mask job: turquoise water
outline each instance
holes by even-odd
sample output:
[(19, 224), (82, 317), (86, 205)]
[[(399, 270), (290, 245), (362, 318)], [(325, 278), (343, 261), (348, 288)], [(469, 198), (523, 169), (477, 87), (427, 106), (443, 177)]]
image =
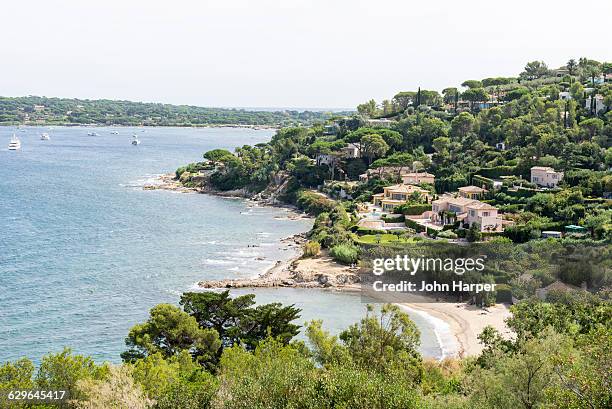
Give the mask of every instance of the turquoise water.
[[(256, 276), (278, 260), (294, 254), (279, 240), (310, 228), (309, 220), (288, 220), (284, 209), (253, 207), (245, 201), (204, 195), (142, 190), (143, 185), (187, 162), (199, 160), (203, 151), (215, 148), (226, 148), (268, 141), (273, 131), (224, 128), (191, 129), (173, 128), (117, 128), (118, 134), (113, 136), (111, 128), (27, 128), (20, 130), (0, 127), (0, 315), (0, 362), (26, 356), (38, 360), (43, 354), (69, 346), (76, 352), (93, 356), (96, 360), (118, 362), (129, 327), (147, 318), (148, 309), (160, 302), (177, 303), (180, 293), (194, 288), (198, 280)], [(328, 329), (335, 332), (356, 321), (365, 311), (358, 296), (311, 290), (256, 290), (260, 302), (278, 301), (295, 304), (304, 309), (301, 320), (323, 319)], [(435, 356), (440, 352), (431, 328), (425, 320), (420, 319), (425, 354)], [(23, 150), (15, 152), (5, 149), (14, 130), (21, 139)], [(137, 133), (142, 143), (137, 147), (129, 145), (133, 133)], [(40, 132), (49, 132), (51, 141), (40, 141)], [(93, 130), (100, 136), (86, 136)]]

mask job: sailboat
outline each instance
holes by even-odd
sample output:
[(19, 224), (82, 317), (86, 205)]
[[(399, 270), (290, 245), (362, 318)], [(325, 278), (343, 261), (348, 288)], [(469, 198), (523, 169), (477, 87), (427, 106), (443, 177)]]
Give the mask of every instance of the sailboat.
[(14, 133), (8, 146), (9, 151), (10, 150), (17, 150), (21, 149), (21, 143), (19, 139), (19, 137), (18, 139)]
[(48, 133), (42, 133), (40, 139), (43, 140), (50, 140), (50, 137)]

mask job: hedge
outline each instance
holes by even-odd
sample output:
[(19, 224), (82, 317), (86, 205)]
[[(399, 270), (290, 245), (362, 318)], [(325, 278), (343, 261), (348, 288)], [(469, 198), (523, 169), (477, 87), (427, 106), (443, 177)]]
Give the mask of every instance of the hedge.
[(480, 175), (474, 175), (472, 179), (472, 184), (476, 186), (480, 186), (485, 185), (491, 191), (494, 187), (494, 182), (492, 179), (484, 177)]
[(356, 233), (359, 235), (369, 235), (384, 234), (388, 232), (386, 230), (370, 229), (362, 227), (360, 227), (356, 229)]
[(406, 219), (405, 222), (406, 226), (413, 229), (417, 232), (422, 232), (426, 230), (425, 227), (422, 226), (417, 223), (413, 220), (409, 219)]
[(403, 205), (399, 206), (399, 210), (401, 210), (401, 213), (405, 215), (419, 215), (427, 211), (431, 211), (432, 209), (432, 205), (430, 204), (414, 204), (412, 205)]
[(486, 168), (482, 168), (477, 172), (480, 176), (491, 179), (496, 179), (502, 176), (516, 175), (516, 166), (511, 166), (501, 165), (499, 166)]
[(405, 221), (405, 217), (402, 213), (401, 215), (391, 216), (383, 215), (381, 218), (384, 222), (389, 223), (401, 223)]

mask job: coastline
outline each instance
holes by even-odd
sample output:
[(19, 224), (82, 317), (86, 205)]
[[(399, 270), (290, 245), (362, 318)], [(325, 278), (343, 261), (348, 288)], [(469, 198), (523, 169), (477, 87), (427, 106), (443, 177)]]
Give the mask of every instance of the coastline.
[[(483, 348), (477, 337), (486, 326), (491, 326), (497, 330), (505, 337), (511, 337), (512, 333), (505, 324), (504, 320), (511, 316), (508, 306), (504, 304), (497, 304), (491, 307), (484, 309), (464, 303), (423, 301), (419, 299), (415, 302), (407, 303), (400, 303), (399, 305), (409, 310), (418, 311), (440, 320), (448, 325), (448, 332), (454, 339), (456, 346), (450, 345), (448, 355), (462, 358), (470, 356), (477, 356), (482, 352)], [(444, 333), (444, 329), (437, 329)]]
[(30, 127), (55, 127), (78, 128), (76, 127), (91, 128), (97, 127), (104, 128), (154, 128), (158, 127), (163, 128), (234, 128), (240, 128), (260, 130), (279, 130), (284, 126), (276, 125), (237, 124), (194, 124), (184, 125), (178, 124), (164, 125), (160, 124), (148, 125), (141, 124), (141, 125), (104, 124), (93, 123), (89, 124), (75, 123), (49, 123), (23, 124), (14, 124), (0, 123), (0, 127), (15, 127), (19, 128)]
[[(305, 232), (284, 238), (280, 241), (297, 252), (286, 260), (278, 260), (270, 267), (254, 278), (211, 280), (200, 281), (196, 285), (199, 290), (206, 290), (248, 288), (314, 288), (324, 290), (347, 291), (360, 291), (359, 268), (344, 266), (337, 263), (324, 251), (317, 257), (303, 258), (303, 245), (307, 240)], [(510, 316), (509, 307), (500, 303), (485, 310), (465, 303), (434, 301), (434, 296), (414, 295), (414, 301), (409, 303), (401, 302), (396, 303), (402, 308), (420, 316), (430, 324), (436, 336), (436, 340), (441, 350), (440, 359), (473, 356), (479, 355), (483, 348), (477, 337), (488, 324), (507, 337), (512, 335), (503, 320)], [(175, 179), (174, 173), (159, 176), (159, 183), (144, 186), (145, 191), (159, 189), (187, 193), (197, 193), (210, 194), (226, 198), (241, 198), (250, 202), (255, 206), (268, 206), (285, 208), (294, 213), (290, 218), (310, 218), (293, 206), (256, 197), (242, 190), (224, 192), (206, 188), (187, 188)]]
[[(275, 264), (254, 278), (227, 279), (217, 280), (203, 280), (196, 284), (201, 289), (262, 288), (281, 287), (330, 289), (348, 291), (359, 291), (359, 276), (357, 267), (344, 266), (337, 263), (324, 251), (318, 256), (304, 259), (302, 246), (307, 242), (306, 231), (282, 239), (281, 243), (288, 244), (288, 247), (296, 249), (296, 254), (285, 260), (277, 260)], [(226, 198), (239, 198), (247, 200), (252, 206), (261, 206), (282, 208), (289, 211), (288, 219), (292, 220), (301, 219), (315, 219), (298, 210), (295, 206), (279, 202), (273, 199), (264, 199), (257, 195), (253, 196), (244, 190), (226, 191), (220, 191), (209, 188), (192, 188), (183, 186), (176, 178), (174, 174), (163, 174), (158, 179), (159, 183), (155, 183), (143, 186), (143, 190), (168, 190), (183, 193), (194, 193), (209, 194)]]

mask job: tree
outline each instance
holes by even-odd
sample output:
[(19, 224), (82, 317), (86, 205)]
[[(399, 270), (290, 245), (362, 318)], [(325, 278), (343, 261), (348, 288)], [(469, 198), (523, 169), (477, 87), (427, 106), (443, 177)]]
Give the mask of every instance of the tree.
[(482, 88), (471, 88), (462, 93), (462, 100), (470, 101), (472, 109), (475, 102), (484, 102), (488, 101), (490, 97), (488, 93)]
[(549, 74), (548, 66), (542, 61), (533, 61), (527, 63), (523, 71), (520, 75), (521, 79), (532, 80), (537, 79), (545, 76)]
[(451, 88), (446, 88), (442, 90), (443, 98), (444, 102), (447, 104), (451, 104), (453, 103), (458, 92), (457, 88), (453, 87), (449, 87)]
[(154, 401), (147, 398), (143, 392), (141, 387), (135, 383), (131, 375), (131, 369), (127, 366), (116, 366), (111, 367), (109, 377), (103, 380), (83, 379), (78, 381), (77, 386), (78, 394), (83, 397), (73, 401), (77, 409), (101, 409), (116, 408), (145, 409), (153, 407)]
[[(253, 294), (231, 298), (228, 290), (220, 293), (213, 292), (183, 293), (180, 303), (188, 314), (195, 319), (202, 329), (213, 330), (218, 333), (221, 341), (222, 349), (234, 345), (240, 345), (249, 350), (253, 350), (260, 342), (270, 336), (286, 344), (299, 333), (300, 326), (292, 323), (295, 319), (299, 318), (300, 309), (291, 306), (283, 306), (279, 303), (266, 304), (253, 307), (255, 303)], [(219, 351), (218, 357), (222, 351)]]
[(221, 345), (218, 332), (213, 329), (200, 328), (196, 319), (177, 307), (169, 304), (159, 304), (151, 309), (149, 318), (145, 323), (136, 325), (131, 328), (125, 342), (129, 349), (120, 355), (126, 361), (131, 362), (159, 352), (163, 357), (168, 358), (179, 355), (184, 351), (188, 351), (195, 358), (203, 363), (209, 362), (215, 356)]
[(460, 112), (451, 122), (451, 135), (455, 138), (460, 140), (464, 138), (471, 132), (472, 132), (475, 124), (475, 118), (470, 113), (466, 112)]
[(575, 59), (571, 59), (567, 62), (566, 66), (570, 75), (574, 75), (576, 74), (576, 70), (578, 66), (577, 61), (576, 63)]
[(393, 97), (393, 102), (395, 106), (397, 106), (400, 112), (404, 111), (415, 102), (416, 92), (410, 91), (403, 91), (405, 92), (400, 92)]
[(471, 407), (489, 407), (499, 409), (533, 409), (546, 406), (548, 389), (559, 385), (554, 372), (553, 357), (565, 357), (571, 352), (571, 340), (564, 336), (548, 331), (544, 338), (530, 340), (524, 343), (520, 351), (512, 354), (505, 354), (499, 353), (490, 361), (493, 367), (489, 369), (478, 369), (471, 373), (468, 382), (471, 393)]
[(99, 365), (95, 364), (92, 358), (86, 356), (73, 354), (69, 348), (65, 348), (61, 353), (47, 355), (43, 357), (35, 379), (36, 386), (41, 389), (59, 389), (66, 390), (69, 396), (74, 396), (77, 388), (77, 381), (87, 379), (102, 380), (109, 374), (109, 368), (107, 364)]
[(203, 155), (204, 158), (209, 160), (213, 162), (222, 162), (227, 159), (234, 156), (232, 153), (227, 150), (223, 149), (216, 149), (208, 151)]
[(483, 85), (481, 81), (475, 80), (465, 80), (461, 85), (462, 87), (466, 87), (470, 89), (475, 88), (481, 88)]
[(465, 236), (467, 241), (470, 242), (476, 242), (481, 240), (482, 238), (482, 234), (480, 230), (480, 225), (477, 223), (472, 223), (472, 224), (467, 231)]
[(380, 135), (376, 134), (370, 134), (362, 136), (361, 141), (360, 140), (363, 154), (368, 160), (368, 163), (371, 164), (374, 158), (384, 156), (389, 149), (389, 146)]
[(364, 103), (357, 106), (357, 111), (362, 115), (369, 118), (377, 116), (380, 114), (380, 110), (377, 106), (376, 101), (372, 99)]
[(604, 127), (604, 123), (601, 119), (597, 118), (590, 118), (580, 122), (579, 125), (582, 130), (587, 137), (586, 140), (592, 140), (596, 135), (601, 133)]

